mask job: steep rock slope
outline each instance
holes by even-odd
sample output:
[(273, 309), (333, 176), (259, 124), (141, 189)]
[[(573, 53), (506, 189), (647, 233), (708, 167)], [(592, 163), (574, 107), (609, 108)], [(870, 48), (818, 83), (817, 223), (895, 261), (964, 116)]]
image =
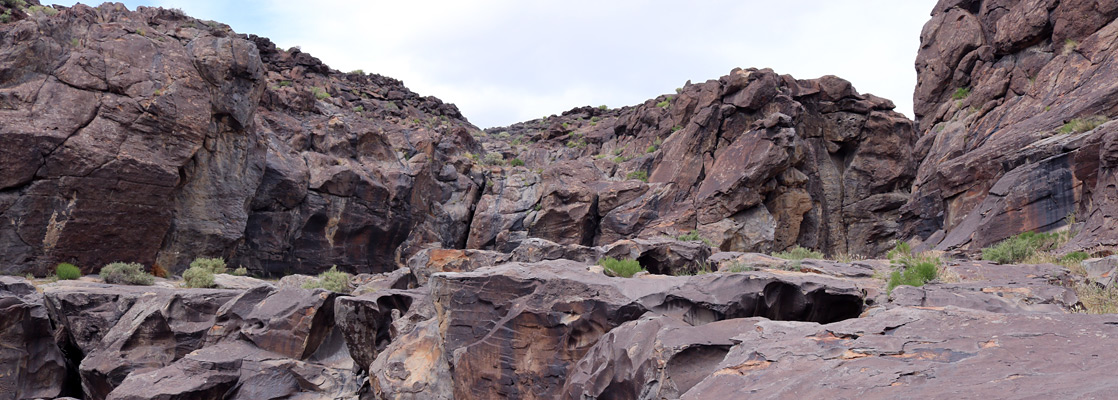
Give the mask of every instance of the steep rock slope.
[(481, 176), (467, 177), (472, 163), (451, 155), (477, 146), (468, 131), (473, 129), (452, 105), (408, 91), (399, 81), (375, 75), (338, 73), (305, 53), (280, 51), (264, 38), (237, 36), (222, 24), (190, 18), (177, 11), (141, 7), (133, 13), (118, 3), (93, 8), (81, 5), (66, 9), (26, 9), (26, 18), (0, 26), (0, 219), (0, 272), (42, 274), (59, 261), (73, 261), (91, 273), (109, 261), (133, 261), (179, 271), (196, 256), (223, 256), (263, 273), (315, 272), (336, 264), (345, 270), (395, 270), (399, 253), (418, 243), (437, 242), (461, 247)]
[[(914, 96), (918, 128), (923, 133), (916, 150), (921, 160), (910, 203), (904, 209), (905, 232), (942, 249), (978, 249), (1017, 233), (1031, 230), (1050, 231), (1077, 227), (1078, 236), (1071, 244), (1078, 247), (1118, 243), (1118, 236), (1112, 218), (1115, 203), (1112, 148), (1118, 125), (1108, 122), (1118, 115), (1118, 3), (1089, 1), (943, 1), (936, 6), (931, 20), (924, 27), (917, 61), (918, 83)], [(1078, 221), (1084, 226), (1069, 226)]]
[(675, 236), (694, 231), (724, 251), (780, 251), (797, 244), (830, 253), (880, 254), (896, 236), (898, 208), (905, 203), (916, 166), (910, 150), (917, 140), (910, 122), (886, 99), (857, 93), (849, 82), (833, 76), (803, 81), (765, 69), (735, 70), (720, 79), (683, 86), (675, 96), (661, 96), (637, 106), (618, 109), (582, 107), (554, 117), (488, 130), (486, 159), (522, 160), (526, 167), (494, 171), (503, 175), (496, 187), (487, 188), (475, 214), (468, 247), (510, 249), (525, 237), (538, 237), (566, 244), (599, 245), (630, 237)]

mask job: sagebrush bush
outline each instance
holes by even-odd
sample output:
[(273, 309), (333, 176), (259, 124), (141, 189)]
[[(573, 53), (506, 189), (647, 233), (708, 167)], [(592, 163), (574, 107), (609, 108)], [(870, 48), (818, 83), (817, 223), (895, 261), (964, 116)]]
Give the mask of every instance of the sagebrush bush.
[(212, 274), (222, 274), (227, 272), (226, 263), (223, 258), (212, 258), (198, 257), (190, 263), (190, 268), (200, 268), (208, 271)]
[(644, 182), (648, 182), (648, 172), (641, 170), (643, 171), (634, 171), (627, 174), (627, 179), (635, 179), (640, 180)]
[(237, 276), (247, 276), (248, 272), (246, 268), (242, 266), (235, 269), (232, 273), (232, 275)]
[(214, 281), (214, 273), (210, 270), (204, 267), (198, 266), (192, 266), (183, 273), (183, 278), (185, 282), (185, 286), (191, 288), (210, 288), (215, 286)]
[(825, 257), (822, 253), (808, 249), (798, 245), (797, 245), (783, 252), (776, 252), (772, 253), (772, 256), (788, 260), (818, 259), (822, 259)]
[(143, 265), (136, 263), (115, 262), (105, 265), (100, 271), (100, 275), (104, 282), (112, 284), (142, 285), (146, 286), (154, 283), (154, 277), (143, 270)]
[(1035, 254), (1037, 251), (1046, 250), (1057, 247), (1061, 238), (1059, 234), (1054, 233), (1050, 234), (1031, 232), (1025, 232), (1002, 241), (990, 247), (982, 249), (982, 259), (999, 263), (1004, 264), (1018, 263)]
[(72, 264), (68, 263), (61, 263), (56, 266), (56, 275), (59, 280), (72, 280), (81, 278), (81, 273), (80, 269), (76, 266)]
[(348, 293), (350, 290), (350, 274), (344, 272), (338, 271), (336, 265), (328, 270), (318, 275), (315, 280), (306, 282), (302, 287), (305, 289), (313, 289), (320, 288), (339, 293)]
[(644, 271), (640, 264), (637, 260), (629, 259), (619, 260), (611, 257), (607, 257), (600, 260), (599, 263), (608, 274), (612, 276), (628, 278), (639, 272)]
[(695, 230), (692, 230), (687, 233), (677, 236), (676, 239), (680, 241), (700, 241), (709, 246), (713, 247), (713, 244), (710, 240), (703, 237)]

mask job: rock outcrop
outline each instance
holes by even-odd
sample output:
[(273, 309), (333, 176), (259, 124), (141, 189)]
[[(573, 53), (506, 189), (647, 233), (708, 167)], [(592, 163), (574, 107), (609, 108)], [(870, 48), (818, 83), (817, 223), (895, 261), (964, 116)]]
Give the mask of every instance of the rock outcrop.
[(331, 70), (307, 53), (279, 51), (267, 39), (233, 34), (225, 25), (189, 18), (178, 11), (141, 7), (132, 13), (119, 3), (35, 11), (0, 26), (0, 76), (3, 80), (0, 143), (0, 218), (0, 272), (43, 275), (59, 261), (73, 261), (90, 274), (108, 262), (124, 260), (181, 272), (195, 256), (222, 256), (259, 274), (316, 273), (335, 265), (354, 273), (396, 270), (398, 254), (431, 242), (450, 247), (464, 246), (468, 221), (481, 184), (480, 174), (471, 173), (472, 163), (454, 155), (477, 146), (468, 131), (474, 131), (453, 106), (409, 91), (398, 81), (376, 75), (346, 74)]
[(0, 399), (52, 398), (64, 395), (65, 386), (69, 371), (66, 359), (54, 341), (54, 330), (42, 297), (31, 283), (23, 279), (0, 276), (0, 370)]
[(915, 150), (921, 160), (911, 199), (904, 209), (904, 232), (941, 249), (978, 249), (1021, 232), (1072, 229), (1078, 234), (1070, 246), (1080, 248), (1118, 244), (1118, 235), (1111, 217), (1114, 213), (1112, 144), (1118, 125), (1107, 122), (1118, 114), (1118, 62), (1115, 58), (1118, 35), (1118, 5), (1111, 2), (1073, 1), (942, 1), (936, 6), (931, 20), (925, 25), (917, 61), (918, 83), (913, 100), (921, 138)]
[(557, 116), (489, 130), (483, 142), (489, 157), (523, 161), (525, 168), (491, 169), (498, 183), (486, 189), (474, 215), (468, 247), (509, 251), (526, 237), (537, 237), (564, 244), (603, 245), (622, 239), (676, 236), (694, 232), (726, 251), (780, 251), (797, 244), (830, 253), (881, 254), (897, 236), (899, 209), (906, 202), (916, 163), (910, 150), (918, 140), (909, 121), (887, 100), (857, 93), (849, 82), (833, 76), (803, 81), (768, 70), (735, 70), (720, 79), (681, 87), (676, 96), (662, 96), (637, 106), (618, 109), (577, 108)]

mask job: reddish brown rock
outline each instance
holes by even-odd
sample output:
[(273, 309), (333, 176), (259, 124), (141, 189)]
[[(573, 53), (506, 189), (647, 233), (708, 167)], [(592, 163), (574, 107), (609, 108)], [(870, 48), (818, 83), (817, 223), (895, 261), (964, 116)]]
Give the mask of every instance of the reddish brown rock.
[(1104, 398), (1118, 394), (1118, 386), (1108, 379), (1112, 365), (1107, 356), (1115, 336), (1114, 316), (1073, 314), (1030, 315), (993, 313), (952, 308), (906, 308), (878, 312), (868, 317), (823, 325), (809, 323), (757, 320), (734, 338), (736, 342), (714, 372), (682, 395), (683, 399), (736, 398), (908, 398), (1032, 396), (1070, 398)]
[[(564, 244), (603, 245), (620, 240), (699, 232), (724, 251), (780, 251), (797, 244), (833, 253), (879, 254), (897, 234), (898, 209), (908, 200), (907, 189), (915, 173), (915, 161), (910, 150), (917, 141), (909, 121), (892, 110), (892, 102), (869, 95), (859, 95), (847, 81), (831, 76), (813, 80), (798, 80), (766, 70), (735, 70), (719, 80), (685, 85), (677, 96), (662, 96), (638, 106), (612, 110), (575, 109), (546, 120), (566, 127), (562, 135), (539, 137), (538, 148), (551, 150), (552, 159), (527, 158), (527, 167), (544, 169), (541, 177), (543, 192), (536, 215), (527, 210), (523, 229), (513, 223), (519, 215), (498, 225), (488, 223), (478, 226), (492, 237), (495, 225), (510, 230), (509, 238), (538, 237)], [(490, 130), (482, 144), (498, 149), (494, 135), (533, 139), (532, 128), (544, 125), (542, 119)], [(470, 247), (503, 249), (475, 240)]]
[(610, 331), (580, 360), (569, 374), (559, 398), (567, 399), (600, 398), (632, 399), (641, 398), (677, 398), (702, 380), (714, 373), (735, 342), (731, 339), (754, 325), (758, 320), (747, 318), (727, 320), (694, 327), (674, 318), (662, 316), (645, 316), (638, 320), (628, 322)]
[[(726, 319), (761, 316), (785, 320), (834, 321), (856, 316), (862, 311), (863, 293), (852, 282), (819, 276), (756, 273), (742, 274), (711, 274), (689, 277), (610, 278), (598, 273), (589, 272), (584, 264), (567, 261), (554, 261), (534, 264), (511, 264), (464, 273), (436, 273), (431, 280), (431, 292), (443, 340), (443, 351), (431, 355), (445, 357), (452, 372), (454, 397), (496, 397), (549, 398), (560, 390), (569, 370), (608, 330), (649, 312), (670, 316), (695, 326)], [(427, 371), (424, 379), (437, 376), (437, 372)]]
[(1086, 223), (1070, 246), (1079, 248), (1118, 242), (1105, 216), (1110, 208), (1106, 187), (1113, 184), (1107, 174), (1106, 139), (1115, 129), (1111, 123), (1095, 129), (1077, 122), (1095, 120), (1102, 122), (1114, 117), (1118, 101), (1113, 44), (1118, 37), (1118, 7), (1090, 1), (1057, 2), (1024, 0), (1007, 2), (990, 0), (968, 2), (940, 1), (925, 27), (917, 60), (918, 82), (914, 99), (921, 138), (916, 150), (921, 160), (912, 195), (903, 210), (904, 232), (941, 249), (976, 250), (1020, 232), (1065, 230), (1073, 220)]
[(54, 330), (42, 297), (31, 283), (21, 278), (0, 276), (0, 344), (4, 345), (0, 353), (0, 388), (4, 389), (0, 397), (14, 399), (52, 398), (62, 396), (67, 376), (67, 361), (54, 340)]

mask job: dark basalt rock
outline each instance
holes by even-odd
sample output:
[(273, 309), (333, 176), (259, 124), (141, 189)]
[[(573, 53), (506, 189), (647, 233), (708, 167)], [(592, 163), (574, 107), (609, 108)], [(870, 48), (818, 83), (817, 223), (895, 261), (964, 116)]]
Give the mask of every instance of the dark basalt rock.
[(0, 346), (0, 391), (0, 397), (16, 399), (49, 398), (57, 397), (63, 394), (68, 373), (67, 360), (54, 341), (54, 330), (42, 297), (31, 283), (21, 278), (0, 276)]
[(1075, 229), (1077, 234), (1069, 248), (1085, 248), (1118, 243), (1118, 237), (1109, 217), (1114, 206), (1108, 187), (1113, 185), (1108, 143), (1118, 130), (1113, 123), (1077, 131), (1071, 122), (1090, 120), (1104, 122), (1118, 115), (1118, 92), (1112, 83), (1118, 79), (1113, 44), (1118, 36), (1118, 5), (1086, 1), (975, 1), (962, 3), (942, 0), (923, 30), (917, 61), (918, 82), (913, 100), (921, 138), (915, 149), (921, 160), (911, 198), (902, 210), (905, 236), (915, 236), (942, 250), (976, 250), (1021, 232)]

